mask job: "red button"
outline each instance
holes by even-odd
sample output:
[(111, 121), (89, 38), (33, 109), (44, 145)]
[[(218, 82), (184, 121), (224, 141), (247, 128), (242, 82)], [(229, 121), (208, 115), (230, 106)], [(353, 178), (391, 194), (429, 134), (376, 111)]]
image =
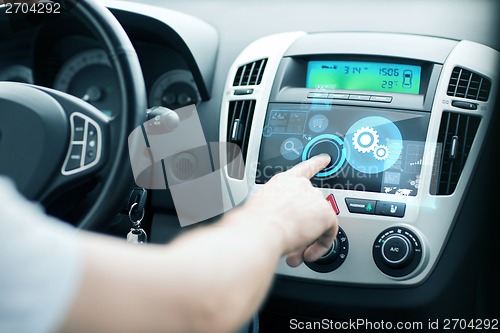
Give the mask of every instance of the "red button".
[(334, 211), (338, 216), (340, 212), (340, 211), (337, 204), (335, 199), (333, 195), (334, 194), (330, 194), (326, 199), (331, 205)]

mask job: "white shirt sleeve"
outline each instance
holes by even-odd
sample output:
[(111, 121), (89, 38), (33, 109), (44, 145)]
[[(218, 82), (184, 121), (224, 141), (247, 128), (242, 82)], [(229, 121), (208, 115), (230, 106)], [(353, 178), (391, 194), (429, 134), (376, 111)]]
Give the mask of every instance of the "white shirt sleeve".
[(79, 287), (83, 272), (83, 257), (77, 229), (45, 215), (39, 207), (25, 200), (15, 189), (12, 183), (4, 178), (0, 177), (0, 332), (19, 333), (45, 333), (57, 331), (67, 316)]

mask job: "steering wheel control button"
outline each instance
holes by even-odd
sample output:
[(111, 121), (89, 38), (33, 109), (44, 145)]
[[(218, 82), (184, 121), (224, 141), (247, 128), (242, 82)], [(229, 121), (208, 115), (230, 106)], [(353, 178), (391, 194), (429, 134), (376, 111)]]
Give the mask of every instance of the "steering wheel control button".
[(95, 126), (89, 123), (88, 125), (87, 132), (87, 140), (92, 140), (97, 139), (97, 130)]
[(329, 194), (326, 199), (330, 204), (336, 215), (339, 215), (340, 213), (340, 211), (334, 196), (332, 195), (334, 194)]
[(376, 215), (389, 216), (402, 218), (405, 215), (406, 203), (394, 202), (378, 201), (376, 206), (375, 213)]
[(101, 155), (102, 137), (100, 128), (94, 120), (84, 114), (75, 112), (70, 117), (70, 122), (72, 137), (72, 141), (69, 148), (66, 159), (61, 172), (66, 176), (78, 173), (94, 166), (98, 163)]
[(331, 134), (323, 134), (312, 139), (305, 147), (302, 154), (302, 161), (307, 160), (314, 156), (324, 153), (328, 154), (331, 158), (331, 161), (327, 167), (315, 175), (318, 177), (327, 177), (336, 173), (346, 162), (346, 153), (343, 140), (336, 136)]
[(75, 170), (81, 167), (82, 154), (83, 150), (83, 145), (79, 144), (75, 144), (71, 146), (69, 154), (69, 158), (65, 169), (66, 171), (70, 171)]
[(400, 266), (404, 267), (407, 262), (411, 259), (412, 248), (411, 244), (408, 239), (403, 236), (399, 235), (390, 235), (382, 245), (382, 254), (383, 258), (389, 266), (392, 266), (396, 267)]
[(72, 129), (73, 137), (73, 142), (82, 142), (84, 141), (85, 129), (85, 121), (82, 117), (75, 116), (73, 119)]
[(368, 214), (372, 215), (375, 214), (376, 209), (377, 205), (377, 201), (375, 200), (360, 199), (354, 198), (345, 198), (345, 201), (348, 209), (350, 213), (364, 214)]
[(386, 230), (379, 234), (373, 246), (373, 256), (375, 263), (380, 270), (387, 275), (399, 278), (407, 276), (416, 270), (421, 261), (423, 252), (421, 242), (414, 232), (404, 227), (394, 227)]
[(94, 141), (90, 141), (87, 146), (87, 148), (85, 156), (84, 165), (87, 165), (91, 163), (95, 160), (97, 153), (97, 149), (91, 145), (93, 142)]
[(348, 239), (343, 229), (339, 226), (338, 234), (331, 247), (329, 252), (314, 262), (305, 262), (306, 266), (315, 271), (321, 273), (328, 273), (333, 271), (339, 268), (343, 264), (347, 257), (349, 249), (349, 244)]
[(88, 165), (94, 161), (96, 161), (95, 160), (97, 156), (98, 145), (97, 128), (89, 122), (87, 125), (87, 132), (86, 141), (87, 143), (86, 148), (86, 152), (85, 156), (84, 165)]

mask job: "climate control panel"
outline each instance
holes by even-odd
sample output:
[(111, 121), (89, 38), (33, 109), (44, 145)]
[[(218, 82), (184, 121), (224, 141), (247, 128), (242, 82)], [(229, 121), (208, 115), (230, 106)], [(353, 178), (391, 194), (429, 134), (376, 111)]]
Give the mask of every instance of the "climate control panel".
[[(373, 245), (372, 253), (375, 264), (384, 274), (394, 278), (403, 278), (413, 273), (421, 263), (423, 252), (422, 244), (419, 238), (414, 232), (407, 228), (403, 227), (392, 227), (379, 234)], [(349, 242), (345, 232), (340, 226), (337, 236), (328, 252), (323, 256), (314, 262), (306, 262), (305, 265), (310, 269), (319, 273), (330, 273), (338, 269), (343, 264), (347, 257), (349, 250)]]

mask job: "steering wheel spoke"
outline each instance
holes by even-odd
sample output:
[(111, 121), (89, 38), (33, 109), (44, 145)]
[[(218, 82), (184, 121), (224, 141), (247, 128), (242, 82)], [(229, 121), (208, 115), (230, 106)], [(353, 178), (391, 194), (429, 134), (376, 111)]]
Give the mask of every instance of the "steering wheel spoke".
[(39, 198), (43, 202), (49, 201), (51, 197), (55, 197), (54, 192), (59, 194), (66, 189), (71, 189), (94, 178), (99, 181), (101, 177), (106, 177), (106, 173), (103, 169), (106, 165), (110, 147), (110, 130), (111, 122), (109, 118), (102, 114), (98, 109), (76, 97), (54, 90), (41, 87), (36, 87), (53, 98), (61, 105), (67, 118), (68, 129), (69, 133), (66, 145), (66, 152), (54, 177)]
[(108, 152), (109, 134), (110, 119), (104, 115), (97, 109), (90, 104), (86, 103), (79, 99), (72, 96), (55, 90), (38, 87), (43, 91), (55, 99), (63, 108), (67, 117), (69, 126), (69, 139), (67, 152), (62, 166), (60, 172), (62, 176), (68, 176), (84, 174), (86, 170), (94, 172), (103, 165)]
[(0, 170), (14, 179), (20, 190), (26, 197), (46, 203), (66, 190), (75, 187), (91, 178), (102, 176), (100, 172), (105, 165), (109, 147), (109, 119), (91, 105), (75, 97), (52, 89), (19, 83), (2, 82), (0, 88), (3, 92), (0, 97), (0, 104), (3, 139), (2, 154), (6, 159)]

